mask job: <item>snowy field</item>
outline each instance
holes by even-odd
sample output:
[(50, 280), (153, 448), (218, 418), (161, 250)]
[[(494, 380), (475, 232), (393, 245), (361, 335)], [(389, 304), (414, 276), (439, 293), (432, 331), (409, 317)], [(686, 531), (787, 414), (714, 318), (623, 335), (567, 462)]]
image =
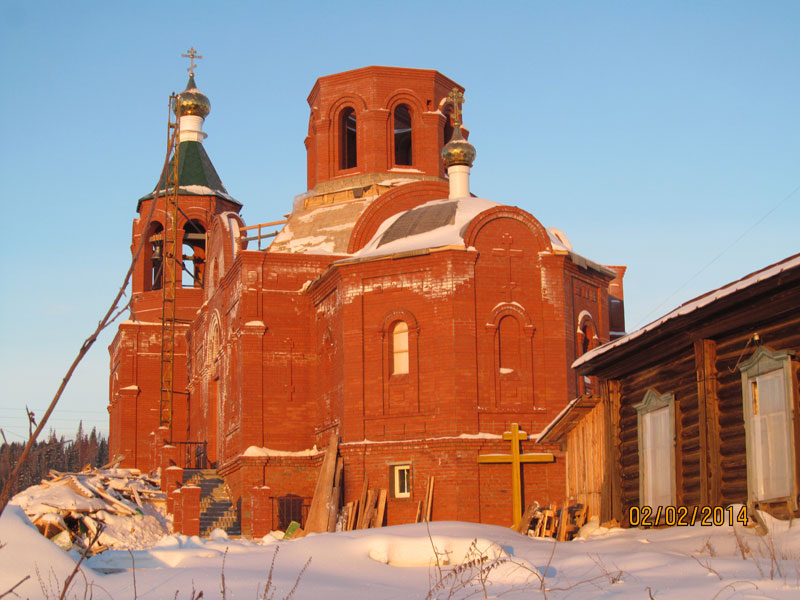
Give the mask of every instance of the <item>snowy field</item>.
[[(763, 537), (743, 527), (679, 527), (657, 530), (613, 529), (585, 539), (557, 543), (549, 539), (530, 539), (502, 527), (456, 522), (437, 522), (346, 532), (314, 535), (291, 541), (280, 541), (270, 535), (257, 542), (227, 539), (222, 533), (209, 540), (176, 535), (165, 536), (148, 550), (108, 550), (87, 560), (73, 579), (67, 598), (160, 599), (221, 598), (234, 599), (281, 598), (341, 600), (371, 600), (443, 598), (572, 599), (605, 598), (646, 600), (650, 599), (800, 599), (800, 526), (765, 518), (771, 532)], [(41, 536), (18, 506), (8, 505), (0, 521), (0, 596), (24, 577), (30, 577), (6, 598), (58, 598), (78, 558)]]

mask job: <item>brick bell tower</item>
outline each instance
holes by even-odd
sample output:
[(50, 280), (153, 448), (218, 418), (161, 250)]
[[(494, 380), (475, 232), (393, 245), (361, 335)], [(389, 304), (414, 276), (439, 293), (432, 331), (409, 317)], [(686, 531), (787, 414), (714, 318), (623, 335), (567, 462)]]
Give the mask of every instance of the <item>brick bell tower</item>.
[[(158, 466), (155, 455), (158, 444), (169, 443), (176, 447), (175, 455), (195, 453), (188, 445), (189, 409), (186, 333), (204, 299), (206, 233), (214, 216), (227, 212), (238, 213), (242, 205), (228, 194), (203, 145), (203, 124), (210, 111), (210, 101), (196, 86), (194, 76), (194, 58), (198, 56), (192, 49), (187, 57), (193, 58), (187, 88), (178, 95), (174, 107), (179, 123), (177, 210), (169, 210), (166, 190), (170, 188), (166, 173), (175, 172), (175, 153), (153, 192), (139, 199), (137, 206), (138, 217), (133, 221), (131, 250), (134, 254), (143, 236), (146, 240), (133, 274), (130, 319), (120, 324), (117, 334), (109, 347), (110, 357), (109, 409), (110, 417), (110, 456), (122, 458), (121, 465), (147, 471)], [(166, 286), (172, 290), (174, 339), (172, 345), (172, 403), (165, 411), (162, 392), (163, 347), (162, 343)], [(171, 287), (165, 273), (169, 266), (165, 251), (166, 229), (173, 227), (172, 214), (177, 214), (177, 235), (174, 241), (175, 283)], [(148, 217), (152, 208), (154, 213), (148, 224)]]

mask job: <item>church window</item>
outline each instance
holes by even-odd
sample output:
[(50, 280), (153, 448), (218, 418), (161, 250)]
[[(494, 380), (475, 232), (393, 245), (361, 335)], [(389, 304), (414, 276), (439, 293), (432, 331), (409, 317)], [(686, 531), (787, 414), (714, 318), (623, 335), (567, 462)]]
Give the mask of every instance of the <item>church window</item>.
[(396, 165), (403, 165), (408, 166), (412, 165), (413, 154), (412, 151), (412, 136), (411, 115), (407, 106), (403, 104), (396, 106), (394, 113), (394, 161)]
[(392, 497), (395, 498), (411, 498), (410, 476), (411, 468), (410, 464), (391, 465), (391, 475)]
[(651, 388), (646, 393), (642, 402), (634, 407), (637, 412), (639, 458), (639, 504), (653, 507), (675, 505), (675, 406), (674, 395), (670, 393), (661, 395)]
[(740, 366), (742, 379), (746, 441), (748, 491), (748, 500), (758, 502), (792, 498), (796, 508), (794, 492), (795, 480), (792, 397), (793, 393), (791, 381), (791, 358), (789, 352), (774, 352), (764, 347), (759, 347), (751, 358)]
[(409, 343), (408, 326), (406, 322), (402, 321), (398, 321), (392, 329), (392, 334), (391, 338), (392, 346), (392, 375), (408, 374), (409, 370)]
[(202, 223), (196, 220), (189, 220), (184, 227), (182, 262), (182, 287), (186, 288), (189, 287), (202, 288), (204, 285), (206, 232)]
[(501, 374), (505, 374), (518, 373), (521, 365), (520, 360), (520, 353), (521, 339), (519, 322), (512, 316), (505, 316), (500, 320), (498, 329), (499, 337), (499, 369)]
[(355, 110), (351, 107), (347, 107), (341, 112), (339, 122), (340, 152), (340, 169), (350, 169), (357, 167), (357, 120)]

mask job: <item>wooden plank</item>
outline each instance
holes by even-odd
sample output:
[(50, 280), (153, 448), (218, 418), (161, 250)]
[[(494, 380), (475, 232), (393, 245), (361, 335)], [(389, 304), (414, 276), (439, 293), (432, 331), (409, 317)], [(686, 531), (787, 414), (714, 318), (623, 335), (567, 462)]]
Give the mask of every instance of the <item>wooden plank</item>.
[(523, 515), (518, 528), (517, 529), (518, 533), (526, 534), (530, 526), (532, 520), (539, 508), (539, 502), (534, 502), (533, 504), (529, 505)]
[(422, 501), (418, 501), (417, 506), (415, 520), (414, 522), (417, 523), (421, 522), (422, 512), (422, 507), (423, 503)]
[(377, 508), (372, 522), (372, 527), (382, 527), (383, 525), (385, 515), (385, 511), (388, 493), (387, 489), (381, 489), (379, 493)]
[(331, 498), (333, 481), (337, 462), (336, 457), (338, 450), (338, 438), (337, 434), (331, 434), (329, 445), (327, 450), (318, 476), (314, 494), (306, 521), (305, 532), (313, 532), (320, 533), (327, 532), (329, 516), (329, 505)]
[(357, 529), (362, 516), (364, 512), (368, 493), (368, 477), (365, 475), (360, 496), (358, 501), (356, 505), (356, 513), (353, 527)]
[(344, 531), (349, 531), (353, 529), (354, 522), (355, 516), (355, 510), (356, 502), (351, 501), (346, 504), (345, 509), (347, 518), (345, 524)]
[(537, 537), (552, 537), (555, 525), (555, 511), (554, 504), (551, 504), (549, 508), (542, 510), (542, 515), (536, 531)]
[(338, 457), (336, 463), (336, 468), (331, 495), (328, 506), (329, 514), (327, 532), (334, 532), (336, 529), (336, 524), (340, 508), (341, 494), (341, 484), (343, 469), (343, 461), (342, 457)]
[(131, 485), (129, 489), (132, 491), (132, 494), (136, 503), (139, 507), (143, 509), (144, 508), (140, 497), (138, 491), (135, 486), (136, 485)]
[(428, 512), (428, 501), (429, 503), (428, 497), (430, 486), (430, 476), (426, 481), (425, 494), (422, 502), (421, 517), (421, 522), (427, 521), (426, 516)]
[(358, 529), (362, 529), (369, 528), (375, 511), (375, 506), (378, 496), (378, 492), (375, 490), (369, 490), (367, 496), (365, 506), (361, 516), (359, 518)]
[(431, 475), (428, 480), (428, 484), (427, 488), (425, 510), (425, 515), (424, 520), (428, 523), (431, 519), (432, 514), (433, 494), (435, 477)]
[(570, 518), (569, 509), (569, 505), (568, 500), (565, 500), (562, 507), (557, 530), (557, 534), (556, 539), (559, 541), (566, 541), (567, 528)]

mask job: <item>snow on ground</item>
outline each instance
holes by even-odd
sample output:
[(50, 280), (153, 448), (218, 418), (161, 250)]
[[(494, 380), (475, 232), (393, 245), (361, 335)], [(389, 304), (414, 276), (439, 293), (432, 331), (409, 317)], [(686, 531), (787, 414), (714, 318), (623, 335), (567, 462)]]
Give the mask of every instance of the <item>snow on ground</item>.
[[(612, 529), (586, 539), (567, 542), (528, 538), (503, 527), (457, 522), (438, 522), (308, 536), (297, 540), (279, 541), (272, 534), (257, 542), (229, 539), (218, 529), (210, 540), (174, 534), (163, 538), (151, 549), (134, 551), (108, 550), (87, 560), (67, 597), (73, 598), (153, 599), (188, 598), (202, 590), (204, 599), (220, 598), (223, 575), (226, 599), (260, 599), (274, 558), (271, 584), (276, 599), (285, 598), (297, 584), (293, 599), (360, 600), (386, 600), (438, 598), (570, 599), (609, 598), (622, 600), (715, 599), (794, 599), (800, 597), (800, 526), (766, 518), (771, 533), (761, 538), (753, 529), (727, 527), (678, 527), (656, 530)], [(27, 574), (32, 577), (15, 590), (21, 598), (57, 598), (63, 583), (77, 560), (40, 535), (19, 507), (9, 505), (0, 520), (0, 595)]]

